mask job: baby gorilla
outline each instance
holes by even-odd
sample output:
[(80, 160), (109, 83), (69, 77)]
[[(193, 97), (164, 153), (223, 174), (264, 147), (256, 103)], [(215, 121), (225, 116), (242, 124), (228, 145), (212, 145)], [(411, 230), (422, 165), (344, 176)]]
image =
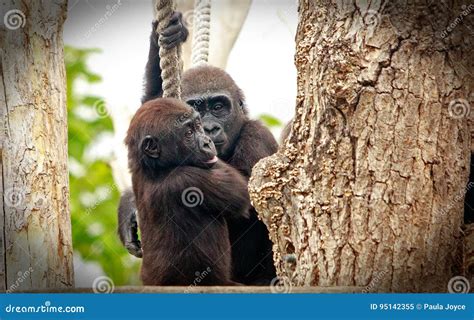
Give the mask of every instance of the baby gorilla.
[(125, 142), (128, 148), (129, 165), (132, 175), (133, 190), (137, 200), (143, 248), (142, 280), (144, 285), (189, 285), (194, 283), (198, 273), (207, 270), (207, 275), (200, 277), (199, 285), (231, 285), (236, 283), (231, 281), (231, 251), (227, 224), (227, 220), (248, 218), (250, 203), (245, 180), (238, 171), (217, 158), (215, 146), (212, 141), (204, 132), (199, 114), (180, 100), (159, 98), (147, 102), (139, 108), (131, 122)]

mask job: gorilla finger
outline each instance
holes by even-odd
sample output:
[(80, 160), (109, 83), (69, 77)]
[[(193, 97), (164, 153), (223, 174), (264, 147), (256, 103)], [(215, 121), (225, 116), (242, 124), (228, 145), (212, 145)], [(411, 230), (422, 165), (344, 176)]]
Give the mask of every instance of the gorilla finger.
[(175, 24), (177, 25), (171, 25), (164, 29), (161, 33), (162, 36), (170, 36), (174, 34), (180, 33), (183, 28), (184, 27), (180, 24)]
[(177, 12), (175, 11), (172, 15), (170, 21), (170, 25), (176, 23), (182, 19), (182, 14), (181, 12)]
[(166, 44), (162, 44), (162, 47), (168, 50), (171, 49), (172, 49), (180, 45), (181, 43), (182, 45), (182, 40), (181, 42), (178, 38), (178, 40), (171, 43)]
[(167, 37), (164, 37), (164, 40), (165, 38), (167, 43), (172, 43), (182, 39), (182, 33), (180, 32), (175, 34), (174, 34)]
[(142, 258), (143, 254), (141, 247), (140, 242), (129, 242), (126, 244), (126, 248), (128, 252), (136, 257), (141, 258)]

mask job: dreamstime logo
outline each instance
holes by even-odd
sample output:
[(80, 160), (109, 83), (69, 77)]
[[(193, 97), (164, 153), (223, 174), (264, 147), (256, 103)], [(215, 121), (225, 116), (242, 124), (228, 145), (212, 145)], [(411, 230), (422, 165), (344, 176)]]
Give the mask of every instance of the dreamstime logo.
[(292, 288), (292, 286), (291, 281), (287, 278), (289, 277), (276, 277), (274, 278), (273, 278), (270, 284), (270, 289), (272, 293), (290, 293)]
[(450, 201), (449, 202), (445, 208), (437, 210), (437, 214), (442, 215), (442, 216), (447, 215), (452, 208), (456, 206), (457, 203), (463, 200), (466, 194), (470, 189), (474, 187), (474, 182), (469, 182), (467, 186), (455, 194), (454, 198)]
[(114, 291), (115, 287), (113, 282), (112, 279), (106, 276), (100, 276), (94, 280), (92, 288), (94, 293), (111, 293)]
[(84, 36), (87, 40), (91, 35), (99, 30), (107, 21), (120, 7), (122, 5), (121, 0), (118, 0), (117, 3), (111, 6), (110, 5), (106, 5), (106, 11), (104, 15), (88, 30)]
[(11, 293), (17, 290), (20, 286), (31, 274), (34, 271), (32, 267), (29, 267), (29, 268), (27, 271), (23, 272), (20, 271), (17, 273), (18, 277), (16, 281), (10, 286), (8, 290), (6, 290), (6, 293)]
[(117, 190), (117, 185), (112, 183), (111, 184), (107, 186), (107, 187), (103, 193), (99, 194), (98, 198), (91, 207), (89, 207), (86, 211), (87, 214), (92, 214), (97, 207), (102, 203), (108, 199), (115, 190)]
[(450, 293), (469, 293), (470, 289), (470, 284), (467, 278), (466, 278), (462, 276), (455, 276), (449, 280), (447, 288)]
[(189, 10), (183, 13), (183, 20), (185, 24), (185, 25), (188, 29), (192, 29), (193, 28), (194, 20), (194, 10)]
[(365, 25), (370, 26), (375, 26), (379, 23), (381, 19), (381, 15), (378, 11), (374, 10), (367, 10), (363, 15), (362, 19)]
[(186, 189), (182, 193), (181, 197), (183, 204), (188, 207), (195, 207), (202, 204), (204, 199), (204, 197), (202, 191), (198, 188), (194, 187), (190, 187)]
[(5, 189), (4, 196), (4, 201), (7, 207), (17, 207), (23, 204), (25, 199), (25, 191), (22, 189), (13, 187), (6, 190)]
[(191, 112), (185, 112), (185, 113), (181, 115), (175, 120), (174, 125), (175, 127), (179, 127), (182, 126), (182, 123), (191, 117)]
[(459, 98), (461, 99), (455, 99), (451, 101), (450, 101), (449, 105), (448, 110), (450, 117), (454, 118), (455, 119), (459, 119), (470, 115), (470, 106), (467, 100), (463, 99)]
[(21, 11), (17, 9), (12, 9), (14, 10), (9, 10), (4, 16), (4, 23), (7, 29), (11, 30), (15, 30), (21, 28), (25, 26), (26, 20), (25, 14)]
[(383, 272), (377, 272), (373, 277), (372, 281), (366, 286), (362, 292), (364, 293), (368, 293), (374, 290), (374, 289), (381, 281), (385, 275), (386, 273), (386, 271), (381, 271)]
[(199, 271), (195, 272), (195, 274), (196, 278), (194, 280), (192, 284), (190, 284), (184, 292), (185, 293), (189, 293), (190, 289), (197, 286), (198, 284), (202, 282), (202, 280), (208, 276), (212, 271), (213, 270), (209, 267), (207, 267), (204, 271), (200, 272)]
[(96, 113), (100, 118), (104, 118), (109, 116), (109, 112), (106, 101), (101, 99), (98, 99), (93, 105), (94, 110)]
[(459, 24), (463, 22), (464, 18), (465, 17), (469, 15), (473, 10), (474, 12), (474, 4), (470, 4), (469, 6), (464, 5), (461, 7), (463, 10), (458, 16), (458, 17), (451, 22), (446, 29), (442, 31), (440, 35), (443, 39), (447, 37)]

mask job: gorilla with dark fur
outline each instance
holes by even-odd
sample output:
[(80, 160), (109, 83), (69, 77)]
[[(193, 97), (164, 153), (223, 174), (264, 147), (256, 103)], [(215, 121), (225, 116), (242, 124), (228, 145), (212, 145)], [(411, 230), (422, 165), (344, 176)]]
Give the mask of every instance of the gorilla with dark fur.
[[(259, 160), (276, 152), (278, 145), (272, 134), (260, 122), (249, 119), (243, 93), (228, 74), (220, 69), (208, 66), (203, 66), (188, 70), (183, 74), (182, 83), (182, 99), (194, 108), (201, 116), (204, 129), (206, 133), (214, 142), (217, 150), (218, 157), (241, 173), (248, 181), (253, 167)], [(228, 220), (229, 237), (232, 248), (232, 265), (233, 281), (249, 285), (268, 285), (276, 275), (273, 261), (272, 244), (269, 239), (267, 227), (258, 218), (255, 210), (252, 206), (249, 210), (250, 219)], [(119, 232), (121, 240), (130, 252), (137, 256), (141, 256), (141, 249), (137, 234), (136, 211), (133, 197), (128, 190), (122, 197), (119, 212)], [(162, 96), (162, 83), (156, 32), (151, 33), (149, 58), (146, 69), (146, 86), (143, 102)], [(182, 23), (180, 14), (176, 13), (173, 18), (171, 25), (165, 30), (166, 36), (161, 45), (172, 47), (185, 40), (188, 32)], [(156, 27), (156, 21), (153, 26), (154, 31)]]
[(133, 187), (141, 223), (140, 229), (142, 234), (143, 248), (142, 280), (145, 285), (192, 285), (197, 273), (205, 269), (210, 271), (200, 280), (199, 285), (231, 285), (235, 284), (231, 279), (231, 250), (228, 232), (227, 222), (248, 219), (250, 202), (247, 189), (247, 182), (238, 171), (217, 158), (217, 153), (213, 142), (203, 131), (200, 114), (179, 100), (158, 98), (145, 103), (137, 112), (131, 122), (126, 139)]

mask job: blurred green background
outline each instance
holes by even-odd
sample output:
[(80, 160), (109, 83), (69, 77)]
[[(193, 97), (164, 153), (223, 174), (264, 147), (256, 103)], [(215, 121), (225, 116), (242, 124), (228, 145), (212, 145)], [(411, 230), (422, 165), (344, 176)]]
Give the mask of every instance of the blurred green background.
[[(97, 146), (104, 135), (112, 135), (114, 130), (112, 120), (107, 112), (106, 105), (102, 97), (85, 93), (78, 89), (81, 83), (92, 85), (101, 81), (101, 77), (88, 68), (87, 61), (92, 54), (101, 54), (98, 49), (81, 49), (65, 46), (65, 58), (67, 79), (69, 159), (70, 183), (70, 196), (73, 243), (76, 258), (87, 264), (94, 266), (110, 277), (116, 286), (140, 284), (139, 275), (140, 260), (131, 256), (121, 244), (117, 234), (117, 209), (119, 201), (120, 193), (114, 181), (110, 164), (111, 155), (91, 156), (91, 149)], [(270, 128), (281, 127), (282, 123), (277, 119), (267, 114), (262, 114), (258, 118)], [(86, 274), (88, 269), (78, 265), (75, 260), (76, 275), (82, 272)]]
[[(73, 243), (75, 254), (79, 253), (84, 262), (94, 262), (100, 265), (105, 274), (114, 280), (115, 285), (138, 284), (139, 261), (128, 254), (121, 244), (117, 235), (117, 219), (116, 214), (120, 195), (113, 178), (108, 157), (92, 157), (88, 156), (89, 151), (104, 134), (113, 133), (113, 123), (106, 111), (106, 107), (102, 97), (79, 93), (78, 86), (79, 82), (84, 81), (90, 85), (101, 81), (101, 77), (90, 70), (87, 65), (87, 59), (93, 54), (98, 54), (100, 50), (90, 49), (78, 49), (70, 47), (65, 47), (65, 58), (67, 78), (68, 126), (70, 181), (70, 196), (72, 227)], [(83, 271), (78, 269), (75, 273)]]

